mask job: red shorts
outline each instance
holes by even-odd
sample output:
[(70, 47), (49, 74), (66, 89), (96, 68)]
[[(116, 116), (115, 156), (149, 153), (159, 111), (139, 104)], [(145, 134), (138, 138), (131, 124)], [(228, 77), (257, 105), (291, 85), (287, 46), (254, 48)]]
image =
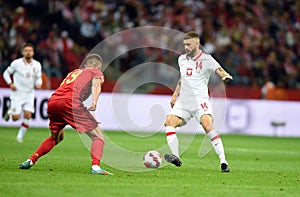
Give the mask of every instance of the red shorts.
[(72, 104), (72, 100), (61, 99), (57, 100), (53, 100), (49, 99), (48, 104), (48, 109), (49, 127), (52, 133), (57, 133), (63, 129), (67, 125), (69, 125), (76, 130), (81, 133), (93, 130), (94, 129), (98, 126), (98, 124), (94, 117), (82, 104), (75, 108)]

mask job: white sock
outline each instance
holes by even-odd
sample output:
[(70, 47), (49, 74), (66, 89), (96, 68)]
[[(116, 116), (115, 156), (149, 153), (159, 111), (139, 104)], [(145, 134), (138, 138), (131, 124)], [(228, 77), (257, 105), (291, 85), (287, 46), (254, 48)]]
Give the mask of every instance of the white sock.
[(220, 163), (224, 163), (228, 164), (226, 160), (225, 155), (224, 149), (222, 141), (220, 137), (216, 131), (217, 130), (211, 130), (207, 135), (211, 141), (212, 145), (220, 160)]
[(179, 144), (175, 129), (175, 128), (170, 126), (166, 126), (166, 137), (168, 145), (173, 155), (177, 156), (179, 159), (179, 148), (178, 144)]
[(99, 169), (100, 171), (100, 166), (98, 165), (92, 165), (92, 170), (98, 171)]
[(29, 126), (29, 121), (31, 120), (27, 119), (24, 119), (22, 123), (18, 133), (17, 138), (23, 138), (23, 137), (27, 131), (27, 130)]

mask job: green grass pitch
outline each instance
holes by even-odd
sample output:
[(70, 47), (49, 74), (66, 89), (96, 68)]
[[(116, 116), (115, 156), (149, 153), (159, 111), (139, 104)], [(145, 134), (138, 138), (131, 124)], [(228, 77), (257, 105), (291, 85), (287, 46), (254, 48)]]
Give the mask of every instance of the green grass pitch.
[[(230, 173), (221, 173), (218, 159), (212, 149), (205, 157), (199, 158), (198, 151), (204, 136), (199, 134), (194, 137), (192, 142), (182, 156), (183, 165), (179, 168), (172, 165), (165, 165), (158, 169), (144, 172), (135, 172), (119, 170), (103, 163), (104, 168), (114, 173), (114, 176), (90, 175), (90, 156), (76, 131), (70, 129), (65, 131), (65, 139), (47, 155), (43, 157), (29, 170), (18, 170), (18, 165), (28, 158), (42, 141), (50, 132), (46, 129), (30, 128), (21, 144), (15, 141), (18, 128), (0, 127), (0, 147), (1, 151), (0, 158), (0, 196), (112, 196), (222, 196), (300, 196), (300, 138), (288, 138), (266, 137), (235, 135), (221, 135), (225, 146), (226, 155), (231, 169)], [(165, 145), (165, 136), (162, 132), (146, 138), (133, 137), (123, 132), (108, 132), (104, 133), (119, 146), (134, 150), (142, 150)], [(126, 159), (117, 154), (116, 158), (121, 163), (126, 163)], [(189, 135), (178, 134), (179, 140), (183, 141)], [(113, 155), (106, 146), (104, 155)]]

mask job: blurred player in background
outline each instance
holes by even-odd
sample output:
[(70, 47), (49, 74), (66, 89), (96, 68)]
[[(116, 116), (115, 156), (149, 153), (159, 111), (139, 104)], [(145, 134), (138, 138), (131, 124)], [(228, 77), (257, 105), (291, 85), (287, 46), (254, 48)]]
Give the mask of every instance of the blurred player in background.
[[(51, 151), (53, 147), (63, 140), (64, 136), (64, 126), (69, 125), (80, 133), (86, 133), (92, 140), (91, 150), (90, 150), (92, 161), (92, 174), (112, 175), (112, 173), (106, 171), (100, 167), (100, 161), (102, 157), (104, 145), (104, 136), (94, 117), (90, 112), (96, 110), (98, 98), (101, 92), (101, 87), (104, 81), (104, 76), (102, 72), (100, 72), (103, 60), (98, 54), (89, 54), (85, 59), (83, 63), (84, 67), (71, 71), (51, 96), (48, 102), (48, 110), (49, 126), (51, 133), (50, 137), (46, 138), (28, 160), (18, 166), (21, 169), (29, 169), (35, 164), (40, 157)], [(83, 103), (91, 94), (92, 102), (90, 106), (86, 108)]]
[(211, 72), (217, 73), (222, 79), (225, 82), (232, 80), (232, 76), (227, 73), (212, 56), (203, 52), (200, 48), (200, 42), (198, 34), (192, 31), (185, 34), (183, 39), (183, 43), (186, 53), (178, 57), (178, 65), (180, 69), (180, 78), (170, 101), (172, 109), (168, 114), (165, 123), (166, 134), (167, 142), (172, 154), (165, 154), (166, 161), (173, 164), (179, 168), (182, 164), (179, 155), (179, 144), (175, 129), (176, 127), (185, 125), (192, 117), (195, 117), (197, 121), (201, 124), (210, 140), (212, 145), (220, 160), (221, 168), (221, 172), (230, 172), (225, 156), (223, 144), (218, 132), (214, 129), (213, 125), (212, 108), (209, 99), (208, 88), (208, 84)]
[[(9, 110), (5, 114), (4, 118), (7, 122), (11, 116), (13, 121), (16, 121), (20, 119), (22, 110), (23, 110), (23, 120), (16, 139), (19, 142), (23, 142), (23, 137), (27, 131), (32, 114), (35, 111), (34, 106), (34, 100), (35, 88), (40, 89), (42, 85), (42, 70), (40, 62), (33, 59), (34, 53), (34, 46), (28, 43), (23, 46), (22, 53), (23, 57), (13, 61), (3, 74), (4, 79), (11, 89), (11, 93), (10, 98), (11, 102)], [(10, 78), (12, 74), (12, 79)]]

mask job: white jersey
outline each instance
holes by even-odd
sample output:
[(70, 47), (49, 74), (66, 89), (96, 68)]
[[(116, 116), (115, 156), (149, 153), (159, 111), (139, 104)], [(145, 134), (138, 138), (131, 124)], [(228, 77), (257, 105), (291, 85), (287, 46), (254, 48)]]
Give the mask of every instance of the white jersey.
[(42, 77), (41, 79), (42, 72), (41, 63), (35, 60), (32, 60), (32, 62), (28, 64), (23, 57), (18, 59), (14, 60), (11, 64), (6, 70), (3, 75), (5, 80), (7, 84), (10, 84), (12, 81), (9, 75), (13, 75), (13, 82), (17, 89), (16, 93), (17, 92), (28, 93), (33, 93), (34, 91), (35, 85), (43, 84), (42, 83)]
[(222, 66), (210, 55), (204, 53), (200, 50), (200, 54), (193, 58), (188, 57), (186, 54), (180, 55), (178, 59), (178, 64), (180, 69), (181, 77), (181, 81), (180, 100), (191, 100), (188, 98), (198, 98), (200, 97), (205, 98), (209, 98), (208, 89), (208, 84), (211, 73)]

